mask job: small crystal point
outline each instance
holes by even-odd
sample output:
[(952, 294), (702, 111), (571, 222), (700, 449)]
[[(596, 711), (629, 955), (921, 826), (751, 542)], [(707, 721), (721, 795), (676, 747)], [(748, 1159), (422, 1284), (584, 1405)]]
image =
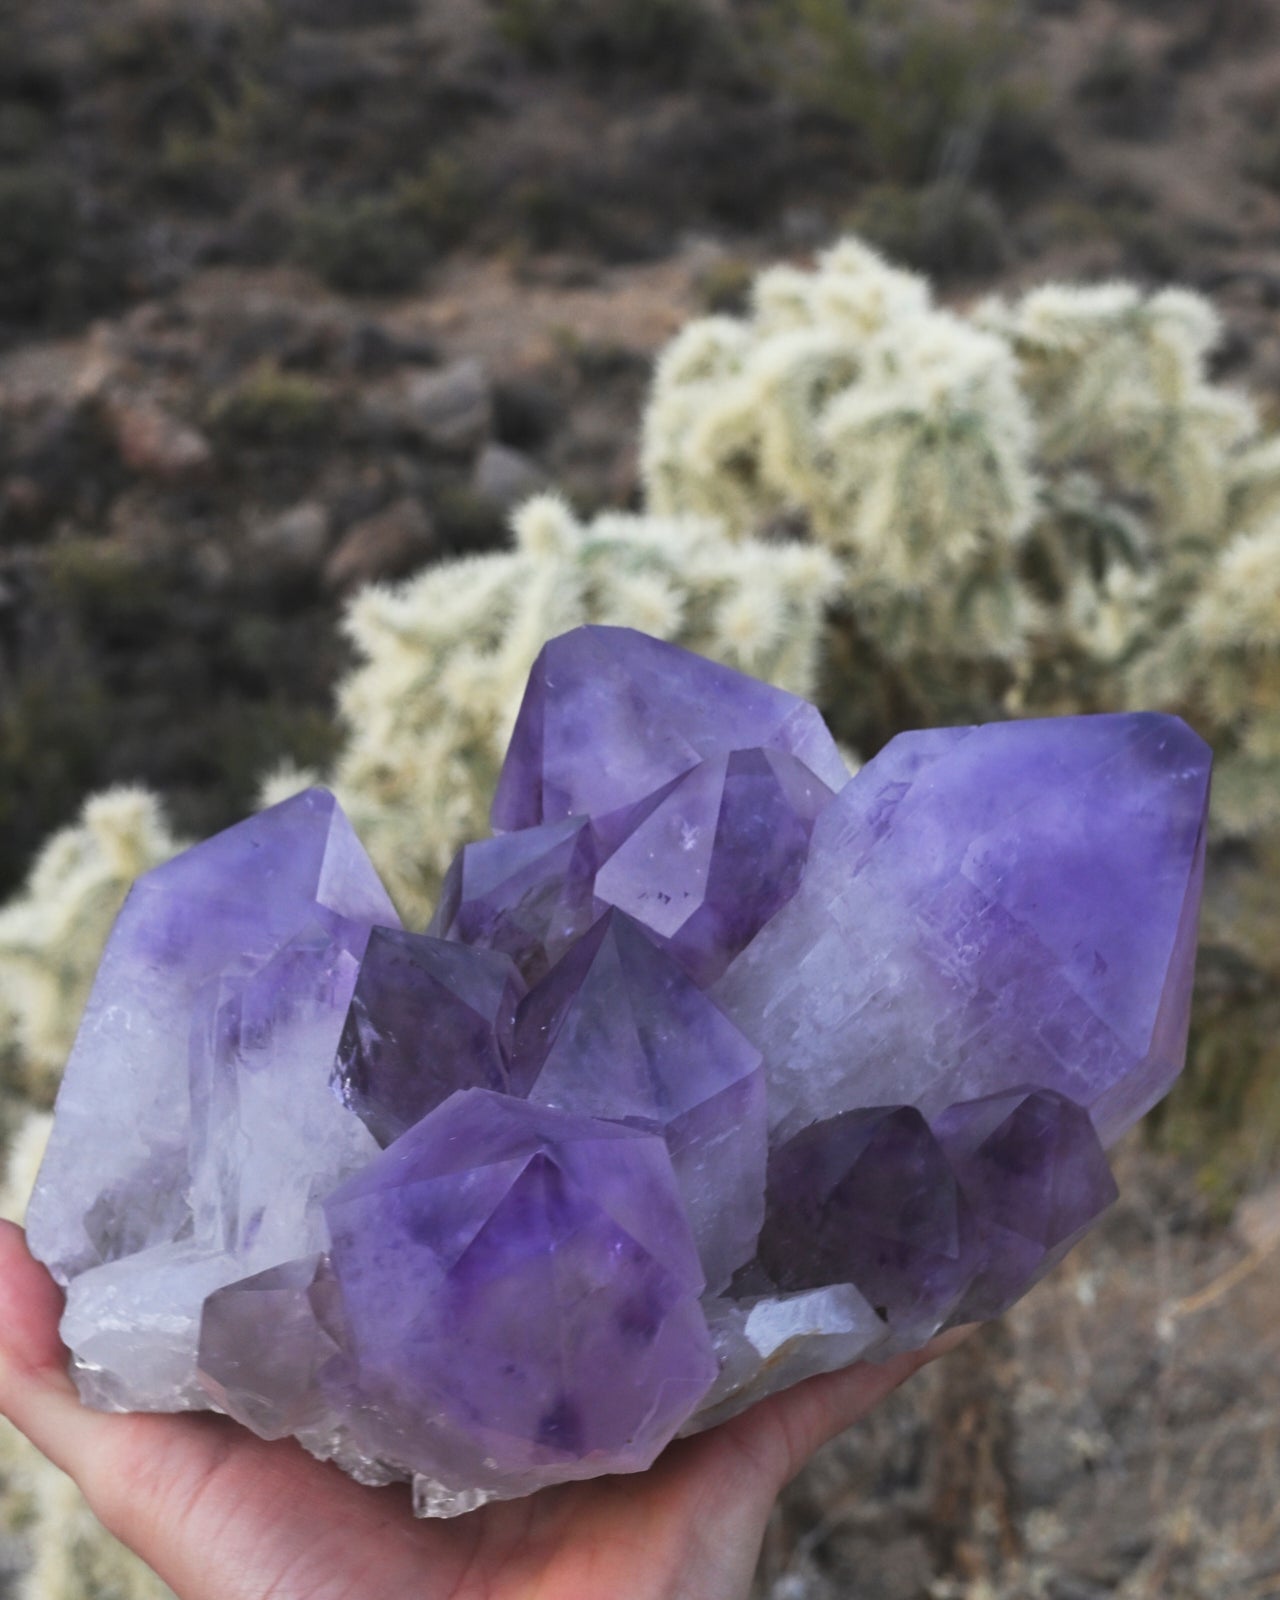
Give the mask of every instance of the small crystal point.
[(796, 758), (782, 751), (750, 749), (709, 758), (682, 776), (614, 851), (595, 878), (599, 898), (630, 913), (657, 935), (702, 987), (709, 986), (799, 887), (815, 820), (833, 792)]
[(396, 929), (374, 929), (361, 965), (337, 1053), (336, 1075), (343, 1101), (354, 1109), (382, 1145), (389, 1144), (458, 1089), (475, 1087), (506, 1091), (511, 1087), (508, 1061), (512, 1047), (516, 1009), (526, 986), (508, 955)]
[(955, 1322), (975, 1321), (1000, 1315), (1057, 1263), (1114, 1201), (1119, 1191), (1088, 1113), (1065, 1097), (1048, 1090), (1021, 1089), (952, 1106), (935, 1121), (935, 1129), (978, 1224), (980, 1265), (953, 1316)]
[(704, 1431), (746, 1410), (759, 1401), (818, 1374), (841, 1369), (861, 1359), (873, 1359), (885, 1349), (887, 1332), (883, 1319), (853, 1285), (845, 1283), (789, 1294), (768, 1294), (744, 1298), (706, 1298), (703, 1304), (719, 1364), (718, 1380), (682, 1431), (685, 1435)]
[(833, 791), (846, 783), (849, 774), (817, 710), (799, 698), (672, 645), (628, 629), (590, 625), (562, 635), (546, 645), (535, 662), (494, 798), (492, 819), (495, 830), (506, 832), (572, 816), (588, 816), (599, 825), (679, 777), (704, 759), (738, 749), (764, 747), (793, 755)]
[(500, 951), (511, 957), (528, 983), (536, 981), (586, 930), (600, 910), (593, 891), (599, 853), (590, 824), (585, 818), (570, 818), (466, 845), (451, 865), (429, 933), (471, 946)]
[(564, 1110), (617, 1120), (662, 1135), (666, 1142), (712, 1290), (724, 1287), (736, 1267), (751, 1255), (762, 1220), (765, 1161), (765, 1085), (759, 1055), (642, 927), (619, 910), (609, 910), (527, 997), (518, 1014), (512, 1078), (536, 1101)]
[(770, 1153), (766, 1222), (759, 1245), (760, 1264), (781, 1290), (815, 1289), (831, 1283), (851, 1283), (876, 1310), (898, 1349), (917, 1346), (943, 1325), (967, 1287), (977, 1266), (973, 1224), (968, 1203), (936, 1138), (919, 1112), (907, 1106), (848, 1111), (811, 1126)]
[(397, 1141), (327, 1202), (334, 1263), (357, 1372), (358, 1413), (352, 1425), (368, 1448), (439, 1484), (491, 1486), (523, 1473), (523, 1489), (607, 1470), (638, 1470), (649, 1463), (709, 1388), (717, 1368), (697, 1299), (704, 1282), (663, 1142), (620, 1126), (477, 1090), (460, 1091)]
[(266, 1439), (285, 1438), (322, 1420), (326, 1407), (319, 1383), (319, 1371), (340, 1352), (317, 1310), (317, 1296), (323, 1292), (324, 1257), (316, 1255), (276, 1266), (213, 1292), (204, 1303), (197, 1359), (201, 1383), (218, 1408)]

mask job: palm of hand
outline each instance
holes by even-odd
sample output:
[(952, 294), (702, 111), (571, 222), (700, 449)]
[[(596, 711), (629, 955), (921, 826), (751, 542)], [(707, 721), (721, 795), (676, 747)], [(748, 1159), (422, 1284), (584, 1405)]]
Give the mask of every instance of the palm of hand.
[(370, 1491), (288, 1443), (267, 1444), (225, 1419), (208, 1416), (113, 1416), (86, 1410), (77, 1401), (56, 1331), (62, 1301), (54, 1283), (28, 1253), (20, 1230), (0, 1223), (0, 1410), (79, 1484), (101, 1521), (149, 1562), (183, 1600), (649, 1600), (740, 1600), (748, 1591), (765, 1522), (778, 1491), (819, 1445), (854, 1421), (953, 1337), (920, 1354), (811, 1380), (708, 1433), (673, 1445), (647, 1473), (562, 1486), (444, 1523), (416, 1521), (400, 1490)]

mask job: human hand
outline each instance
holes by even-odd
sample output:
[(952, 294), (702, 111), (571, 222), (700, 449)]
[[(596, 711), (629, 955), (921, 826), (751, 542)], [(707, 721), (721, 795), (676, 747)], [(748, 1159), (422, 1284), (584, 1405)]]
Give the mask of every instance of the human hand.
[(913, 1372), (963, 1335), (957, 1330), (916, 1354), (811, 1379), (709, 1432), (671, 1445), (648, 1472), (563, 1485), (445, 1522), (415, 1520), (404, 1488), (368, 1489), (288, 1441), (267, 1444), (227, 1418), (204, 1414), (178, 1416), (101, 1414), (80, 1405), (57, 1333), (62, 1296), (45, 1269), (30, 1257), (21, 1229), (0, 1222), (0, 1411), (78, 1484), (99, 1520), (155, 1570), (183, 1600), (695, 1600), (743, 1600), (749, 1590), (766, 1521), (778, 1492), (822, 1444), (857, 1420)]

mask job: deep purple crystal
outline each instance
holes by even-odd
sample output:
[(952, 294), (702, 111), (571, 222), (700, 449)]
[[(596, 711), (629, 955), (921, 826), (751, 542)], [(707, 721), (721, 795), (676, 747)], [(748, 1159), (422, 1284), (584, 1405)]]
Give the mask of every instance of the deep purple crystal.
[(370, 1449), (413, 1466), (426, 1459), (442, 1482), (537, 1472), (542, 1481), (642, 1468), (651, 1461), (710, 1385), (717, 1369), (697, 1298), (704, 1281), (665, 1148), (660, 1139), (620, 1126), (473, 1089), (453, 1096), (332, 1196), (325, 1206), (361, 1405), (354, 1427)]
[(395, 929), (377, 928), (369, 940), (339, 1044), (335, 1071), (343, 1101), (354, 1109), (383, 1146), (391, 1142), (457, 1090), (471, 1087), (510, 1091), (509, 1058), (513, 1042), (516, 1009), (526, 987), (511, 960), (503, 954)]
[(943, 1325), (968, 1286), (976, 1267), (974, 1220), (951, 1165), (922, 1115), (909, 1106), (846, 1111), (809, 1127), (770, 1153), (766, 1220), (759, 1244), (760, 1264), (780, 1289), (793, 1291), (850, 1282), (874, 1308), (900, 1349), (920, 1344)]
[(655, 933), (703, 987), (712, 983), (799, 887), (815, 820), (833, 792), (796, 758), (782, 751), (751, 748), (713, 757), (686, 772), (624, 838), (595, 877), (595, 891), (599, 898), (628, 912)]
[(1115, 1200), (1118, 1191), (1103, 1149), (1087, 1113), (1065, 1097), (1048, 1090), (1023, 1089), (954, 1105), (935, 1120), (934, 1129), (977, 1221), (979, 1233), (977, 1270), (953, 1316), (955, 1322), (976, 1321), (999, 1315), (1060, 1260)]
[(528, 995), (519, 1009), (512, 1071), (515, 1084), (533, 1100), (567, 1111), (608, 1118), (664, 1137), (710, 1287), (717, 1291), (751, 1253), (762, 1221), (765, 1162), (766, 1089), (759, 1054), (637, 922), (611, 909)]
[(508, 954), (529, 983), (537, 980), (588, 928), (599, 910), (593, 891), (599, 851), (589, 822), (584, 818), (569, 818), (466, 845), (451, 864), (429, 931), (437, 936)]

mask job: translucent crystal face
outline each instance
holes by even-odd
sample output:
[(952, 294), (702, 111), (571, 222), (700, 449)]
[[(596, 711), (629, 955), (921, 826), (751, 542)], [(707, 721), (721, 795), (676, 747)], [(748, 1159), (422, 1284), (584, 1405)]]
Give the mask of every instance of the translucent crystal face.
[(708, 1389), (718, 1370), (698, 1300), (704, 1281), (663, 1141), (610, 1122), (474, 1090), (454, 1095), (327, 1201), (334, 1269), (346, 1316), (351, 1366), (340, 1379), (358, 1398), (358, 1434), (381, 1453), (414, 1465), (425, 1459), (462, 1488), (468, 1475), (510, 1479), (532, 1471), (544, 1482), (601, 1470), (634, 1470), (648, 1464)]
[(335, 1076), (340, 1098), (357, 1112), (381, 1144), (389, 1144), (460, 1088), (479, 1087), (508, 1092), (516, 1010), (526, 986), (509, 957), (497, 952), (394, 929), (374, 929), (360, 969), (338, 1049)]
[(1074, 718), (903, 734), (850, 780), (814, 708), (672, 646), (620, 629), (590, 627), (550, 642), (535, 665), (493, 807), (499, 834), (459, 854), (429, 933), (405, 932), (333, 797), (313, 790), (201, 845), (139, 881), (114, 931), (61, 1092), (50, 1150), (28, 1217), (32, 1246), (69, 1290), (63, 1331), (82, 1393), (94, 1405), (161, 1410), (213, 1405), (270, 1439), (290, 1434), (369, 1484), (412, 1476), (423, 1514), (448, 1514), (569, 1478), (643, 1468), (677, 1431), (696, 1431), (809, 1374), (918, 1345), (943, 1325), (999, 1314), (1055, 1263), (1115, 1196), (1104, 1148), (1167, 1090), (1184, 1056), (1204, 853), (1210, 753), (1177, 719), (1147, 715)]

